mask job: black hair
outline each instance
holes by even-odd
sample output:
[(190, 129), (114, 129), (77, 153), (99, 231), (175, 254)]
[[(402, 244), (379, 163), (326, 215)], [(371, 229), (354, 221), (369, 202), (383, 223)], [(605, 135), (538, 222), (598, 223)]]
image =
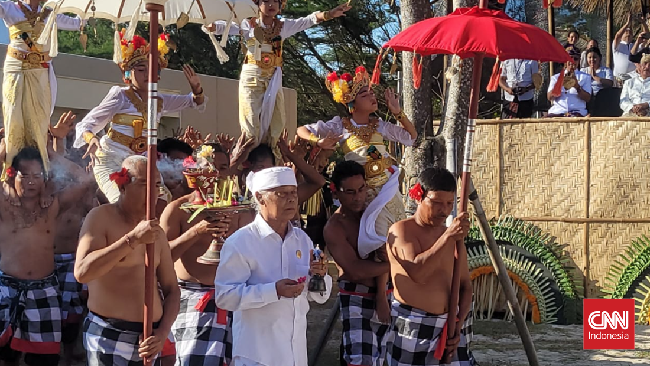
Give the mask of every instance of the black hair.
[(428, 168), (419, 174), (419, 181), (424, 192), (425, 197), (429, 191), (434, 191), (455, 192), (457, 189), (457, 185), (456, 180), (452, 173), (446, 169), (437, 167), (433, 168)]
[(158, 142), (158, 146), (157, 148), (159, 152), (164, 153), (169, 155), (173, 151), (178, 151), (183, 153), (187, 155), (192, 155), (194, 149), (190, 145), (185, 142), (175, 138), (167, 138)]
[(272, 165), (276, 165), (275, 157), (272, 149), (269, 145), (265, 144), (261, 144), (253, 149), (249, 154), (248, 159), (249, 163), (254, 164), (264, 159), (269, 158), (272, 160)]
[(14, 158), (11, 165), (16, 171), (21, 161), (38, 161), (44, 171), (44, 163), (41, 154), (38, 149), (33, 147), (29, 146), (21, 149)]
[(602, 60), (602, 54), (599, 49), (598, 47), (590, 47), (586, 52), (587, 56), (590, 53), (594, 53), (598, 55), (601, 60)]
[(337, 163), (332, 173), (331, 177), (331, 181), (338, 190), (343, 180), (352, 177), (359, 175), (365, 178), (365, 170), (363, 166), (358, 163), (354, 161), (342, 161), (344, 162)]
[(572, 30), (571, 28), (567, 34), (567, 37), (571, 35), (573, 33), (577, 34), (576, 35), (576, 38), (579, 38), (580, 36), (580, 34), (577, 29), (573, 28)]

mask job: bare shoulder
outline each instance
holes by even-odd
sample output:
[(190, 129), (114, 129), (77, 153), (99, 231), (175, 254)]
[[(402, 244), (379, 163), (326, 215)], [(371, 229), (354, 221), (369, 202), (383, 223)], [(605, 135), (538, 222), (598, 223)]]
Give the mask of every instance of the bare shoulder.
[(107, 225), (111, 225), (115, 219), (115, 210), (112, 204), (105, 204), (94, 208), (89, 212), (84, 221), (86, 223), (97, 225), (97, 223), (101, 222), (102, 226)]
[(342, 217), (343, 217), (340, 213), (336, 212), (335, 212), (326, 223), (323, 230), (325, 235), (334, 233), (338, 233), (343, 230), (343, 222)]
[(390, 227), (389, 232), (391, 234), (397, 235), (404, 236), (408, 237), (413, 235), (413, 231), (417, 226), (413, 218), (407, 218), (407, 219), (399, 221), (395, 223)]

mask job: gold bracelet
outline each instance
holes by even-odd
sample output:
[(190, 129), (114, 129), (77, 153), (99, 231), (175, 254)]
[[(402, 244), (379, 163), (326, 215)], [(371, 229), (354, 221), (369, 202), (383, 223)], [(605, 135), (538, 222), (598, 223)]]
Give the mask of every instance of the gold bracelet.
[(328, 21), (332, 19), (330, 12), (331, 11), (325, 11), (327, 12), (323, 12), (323, 19), (324, 21)]
[(403, 119), (407, 118), (407, 117), (402, 109), (399, 114), (393, 116), (395, 117), (397, 121), (402, 122)]
[(317, 144), (319, 140), (319, 139), (315, 134), (311, 133), (308, 139), (309, 142), (313, 144)]
[(96, 138), (95, 134), (89, 131), (87, 131), (82, 134), (83, 139), (88, 145), (92, 139)]

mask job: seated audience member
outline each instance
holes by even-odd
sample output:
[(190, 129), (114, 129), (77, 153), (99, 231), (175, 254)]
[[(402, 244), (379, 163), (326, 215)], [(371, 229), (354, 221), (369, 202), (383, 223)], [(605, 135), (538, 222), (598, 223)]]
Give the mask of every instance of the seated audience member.
[(595, 96), (601, 89), (608, 88), (613, 86), (613, 75), (611, 70), (601, 64), (602, 58), (602, 54), (598, 48), (591, 48), (587, 50), (587, 58), (588, 66), (581, 69), (581, 72), (585, 73), (591, 76), (592, 80), (592, 94)]
[(555, 96), (553, 92), (559, 77), (559, 73), (553, 76), (550, 82), (547, 97), (553, 103), (548, 112), (548, 117), (576, 116), (587, 116), (587, 103), (591, 98), (591, 77), (587, 74), (576, 69), (580, 58), (580, 54), (573, 50), (569, 50), (569, 54), (574, 60), (565, 64), (564, 77), (564, 81), (561, 87), (561, 92), (559, 96)]
[[(648, 116), (650, 110), (649, 106), (650, 100), (650, 50), (646, 48), (636, 55), (629, 57), (633, 62), (638, 61), (638, 66), (637, 68), (638, 74), (624, 83), (620, 99), (620, 106), (625, 116)], [(649, 53), (641, 53), (646, 50)]]
[(593, 48), (599, 48), (598, 41), (595, 39), (591, 39), (587, 44), (586, 50), (581, 53), (580, 66), (580, 68), (585, 68), (589, 66), (587, 59), (587, 55), (588, 51), (589, 50)]

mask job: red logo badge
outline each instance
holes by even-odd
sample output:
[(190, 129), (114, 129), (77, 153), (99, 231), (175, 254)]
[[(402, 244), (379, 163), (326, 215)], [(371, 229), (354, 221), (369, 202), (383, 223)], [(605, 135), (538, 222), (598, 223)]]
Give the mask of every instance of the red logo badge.
[(635, 319), (635, 303), (633, 299), (583, 299), (584, 314), (583, 335), (584, 336), (583, 345), (583, 349), (635, 349), (634, 333)]

